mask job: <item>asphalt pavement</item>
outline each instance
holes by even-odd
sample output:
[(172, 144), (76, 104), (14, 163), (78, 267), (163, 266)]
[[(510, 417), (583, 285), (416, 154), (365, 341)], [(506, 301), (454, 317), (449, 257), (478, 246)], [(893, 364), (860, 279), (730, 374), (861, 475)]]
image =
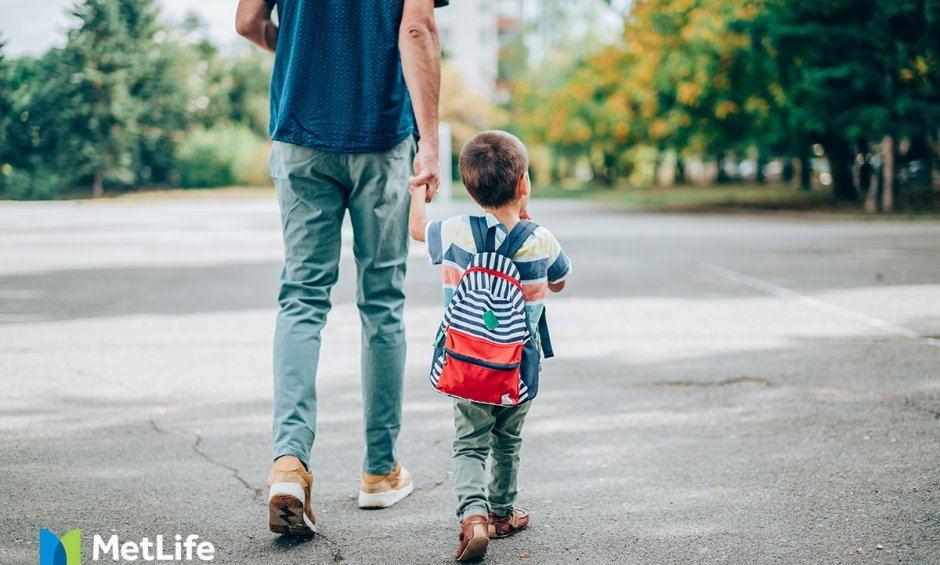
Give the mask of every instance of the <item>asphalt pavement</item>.
[[(541, 388), (524, 429), (519, 503), (533, 514), (529, 530), (491, 544), (485, 563), (589, 564), (940, 563), (940, 223), (769, 215), (679, 215), (630, 213), (579, 202), (534, 201), (530, 213), (555, 233), (575, 267), (564, 293), (549, 297), (548, 312), (557, 357), (545, 362)], [(355, 507), (362, 442), (355, 271), (347, 227), (341, 275), (326, 331), (318, 380), (319, 422), (312, 462), (320, 536), (305, 542), (267, 533), (264, 488), (271, 455), (271, 345), (282, 247), (274, 195), (262, 193), (227, 199), (208, 193), (156, 199), (125, 198), (96, 202), (0, 203), (0, 563), (37, 563), (40, 527), (60, 535), (80, 527), (85, 563), (92, 562), (92, 537), (118, 535), (121, 541), (194, 534), (214, 545), (218, 564), (450, 564), (457, 534), (449, 461), (453, 422), (450, 402), (426, 384), (430, 345), (441, 314), (439, 273), (413, 244), (407, 281), (408, 354), (401, 459), (415, 477), (415, 494), (389, 510), (363, 511)], [(432, 207), (432, 217), (473, 209), (464, 202)]]

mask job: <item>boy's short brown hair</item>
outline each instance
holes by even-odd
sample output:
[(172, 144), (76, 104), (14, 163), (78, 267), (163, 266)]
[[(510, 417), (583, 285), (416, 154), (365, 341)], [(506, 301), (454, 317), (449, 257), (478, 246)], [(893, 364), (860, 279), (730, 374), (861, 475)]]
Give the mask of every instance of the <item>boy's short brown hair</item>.
[(477, 203), (485, 208), (496, 208), (513, 202), (516, 198), (516, 189), (519, 181), (528, 169), (528, 156), (526, 148), (518, 138), (504, 131), (490, 130), (473, 135), (464, 145), (459, 155), (459, 171), (464, 185), (471, 196)]

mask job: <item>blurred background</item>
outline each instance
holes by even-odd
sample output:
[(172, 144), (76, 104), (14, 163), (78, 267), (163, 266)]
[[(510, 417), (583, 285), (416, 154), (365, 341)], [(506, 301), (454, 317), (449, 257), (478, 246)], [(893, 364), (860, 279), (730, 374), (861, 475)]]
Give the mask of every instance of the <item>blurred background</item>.
[[(648, 208), (689, 209), (730, 206), (935, 214), (938, 208), (940, 116), (940, 0), (457, 0), (437, 13), (444, 60), (441, 114), (452, 135), (452, 160), (466, 138), (477, 130), (498, 127), (517, 133), (529, 145), (536, 195), (586, 198)], [(8, 200), (98, 197), (142, 190), (267, 186), (269, 56), (235, 35), (234, 0), (36, 0), (27, 3), (0, 0), (0, 195)]]

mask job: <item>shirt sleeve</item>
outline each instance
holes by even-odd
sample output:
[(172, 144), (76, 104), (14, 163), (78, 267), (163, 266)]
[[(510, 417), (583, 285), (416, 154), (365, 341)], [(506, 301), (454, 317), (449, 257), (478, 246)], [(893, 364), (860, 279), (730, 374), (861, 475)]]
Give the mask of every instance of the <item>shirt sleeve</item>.
[(431, 264), (438, 265), (442, 262), (444, 253), (443, 238), (443, 221), (439, 220), (427, 223), (425, 234), (425, 241), (427, 246), (427, 250)]
[(561, 247), (555, 236), (548, 231), (548, 238), (550, 247), (549, 258), (549, 266), (547, 272), (547, 279), (549, 283), (555, 283), (560, 282), (566, 279), (570, 273), (572, 268), (570, 259)]

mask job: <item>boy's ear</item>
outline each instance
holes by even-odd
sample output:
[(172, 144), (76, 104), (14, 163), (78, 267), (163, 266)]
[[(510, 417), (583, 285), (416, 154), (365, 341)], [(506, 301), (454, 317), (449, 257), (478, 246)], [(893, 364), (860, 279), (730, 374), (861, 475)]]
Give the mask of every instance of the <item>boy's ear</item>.
[(531, 184), (530, 186), (528, 171), (526, 171), (520, 178), (517, 183), (516, 190), (516, 194), (517, 198), (520, 197), (529, 196), (531, 191)]

